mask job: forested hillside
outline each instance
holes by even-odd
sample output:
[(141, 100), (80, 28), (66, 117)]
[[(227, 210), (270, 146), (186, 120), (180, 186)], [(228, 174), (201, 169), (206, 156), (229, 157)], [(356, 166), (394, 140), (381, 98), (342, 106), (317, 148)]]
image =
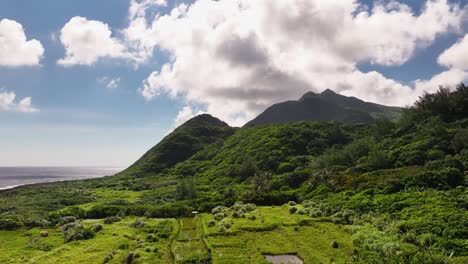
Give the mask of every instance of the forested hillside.
[[(131, 167), (115, 176), (98, 179), (28, 186), (0, 192), (0, 228), (12, 233), (31, 228), (47, 228), (66, 225), (68, 221), (75, 223), (89, 219), (131, 219), (142, 216), (146, 219), (190, 216), (193, 209), (202, 213), (201, 229), (209, 233), (198, 237), (207, 239), (207, 253), (226, 247), (221, 240), (238, 239), (245, 235), (262, 243), (261, 236), (281, 231), (295, 239), (307, 241), (312, 237), (326, 240), (325, 232), (332, 230), (335, 237), (343, 238), (344, 250), (340, 254), (321, 250), (332, 261), (335, 253), (335, 262), (378, 263), (468, 263), (468, 191), (466, 187), (468, 174), (468, 87), (461, 84), (451, 91), (442, 87), (437, 93), (424, 95), (413, 106), (403, 110), (400, 118), (395, 122), (381, 114), (371, 123), (311, 122), (263, 125), (241, 128), (231, 128), (224, 123), (207, 115), (196, 117), (177, 129), (147, 153)], [(99, 238), (98, 230), (82, 228), (85, 232), (76, 240)], [(200, 263), (214, 262), (225, 263), (211, 255), (192, 257)], [(261, 255), (272, 251), (277, 254), (282, 248), (261, 249)], [(305, 260), (314, 259), (299, 249), (296, 253)], [(171, 258), (161, 254), (153, 257), (159, 261)], [(158, 222), (153, 225), (161, 229), (166, 225)], [(143, 248), (136, 247), (132, 252), (143, 252)], [(313, 241), (303, 247), (312, 249)], [(321, 235), (307, 233), (322, 230)], [(247, 223), (256, 223), (253, 228)]]

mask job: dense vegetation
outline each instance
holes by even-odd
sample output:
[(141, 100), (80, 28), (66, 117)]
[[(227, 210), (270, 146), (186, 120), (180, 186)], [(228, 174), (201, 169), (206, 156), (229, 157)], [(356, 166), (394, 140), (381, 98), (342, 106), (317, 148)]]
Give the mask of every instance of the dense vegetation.
[[(442, 87), (437, 93), (424, 95), (395, 122), (381, 115), (373, 124), (355, 124), (332, 122), (300, 122), (292, 124), (278, 124), (235, 129), (208, 115), (195, 118), (178, 128), (127, 170), (115, 176), (97, 179), (29, 186), (0, 192), (0, 229), (18, 235), (26, 230), (47, 229), (57, 226), (62, 227), (62, 243), (76, 243), (103, 239), (107, 228), (138, 217), (145, 217), (145, 223), (155, 218), (173, 218), (189, 216), (194, 209), (202, 213), (202, 223), (172, 222), (164, 227), (134, 223), (131, 230), (141, 228), (153, 236), (166, 230), (157, 247), (169, 249), (168, 254), (151, 255), (143, 252), (139, 255), (161, 260), (171, 259), (176, 262), (205, 261), (224, 263), (220, 256), (233, 254), (235, 247), (242, 256), (256, 256), (253, 261), (260, 261), (257, 254), (294, 253), (311, 262), (404, 263), (468, 263), (468, 191), (466, 187), (468, 172), (468, 87), (461, 83), (452, 91)], [(278, 232), (301, 246), (297, 248), (284, 242), (286, 252), (281, 252), (281, 248), (261, 241), (279, 239)], [(128, 256), (124, 248), (116, 251), (128, 263), (141, 261), (133, 256), (146, 248), (134, 246)], [(183, 239), (190, 228), (206, 234), (189, 232), (187, 236), (194, 236), (189, 244)], [(251, 239), (260, 241), (258, 248), (249, 248)], [(317, 241), (330, 246), (325, 249), (319, 247)], [(104, 226), (104, 231), (99, 231), (95, 221)], [(14, 247), (5, 243), (0, 241), (0, 247)], [(239, 257), (238, 263), (245, 263), (246, 259)], [(330, 252), (335, 246), (342, 251)], [(155, 243), (148, 237), (150, 247)]]

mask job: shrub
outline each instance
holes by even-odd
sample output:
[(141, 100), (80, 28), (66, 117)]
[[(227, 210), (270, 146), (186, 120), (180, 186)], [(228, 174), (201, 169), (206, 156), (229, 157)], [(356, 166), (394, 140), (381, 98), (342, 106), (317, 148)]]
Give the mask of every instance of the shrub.
[(104, 218), (117, 215), (119, 214), (123, 214), (125, 210), (124, 211), (124, 207), (115, 205), (109, 205), (99, 204), (101, 205), (96, 205), (91, 208), (90, 209), (86, 214), (86, 218), (97, 219)]
[(31, 218), (29, 218), (24, 221), (24, 226), (29, 229), (37, 227), (46, 227), (50, 225), (50, 221), (49, 223), (47, 220)]
[(62, 225), (63, 225), (74, 222), (77, 220), (76, 217), (72, 216), (64, 216), (59, 219), (59, 224)]
[(0, 219), (0, 230), (15, 230), (21, 227), (21, 223), (11, 219)]
[(250, 212), (256, 210), (256, 205), (252, 203), (248, 203), (247, 205), (246, 203), (244, 207), (247, 212)]
[(234, 211), (232, 214), (232, 217), (235, 218), (239, 218), (240, 216), (239, 212), (238, 211)]
[(107, 217), (104, 221), (104, 224), (109, 224), (121, 221), (121, 217), (117, 216), (109, 216), (111, 217)]
[(307, 214), (307, 211), (304, 209), (300, 209), (298, 212), (298, 214), (303, 215)]
[(134, 262), (133, 261), (135, 257), (135, 253), (133, 252), (129, 252), (129, 253), (126, 258), (125, 261), (126, 264), (130, 264)]
[(324, 213), (320, 210), (312, 210), (311, 212), (310, 210), (309, 216), (311, 217), (318, 218), (316, 217), (321, 217), (323, 214)]
[(92, 230), (96, 233), (97, 233), (102, 230), (103, 230), (103, 226), (100, 224), (95, 224), (92, 226)]
[(212, 214), (215, 215), (219, 213), (223, 213), (228, 209), (224, 206), (218, 206), (214, 208), (211, 211)]
[(158, 238), (153, 234), (148, 234), (146, 237), (146, 241), (151, 242), (157, 242), (158, 240)]
[(289, 213), (292, 214), (296, 213), (297, 210), (299, 210), (295, 207), (293, 206), (289, 208)]
[(339, 246), (338, 242), (336, 241), (332, 241), (331, 243), (331, 247), (334, 248), (338, 248)]
[(222, 233), (226, 232), (227, 228), (223, 225), (220, 225), (218, 229), (218, 231)]
[(74, 222), (64, 225), (64, 236), (65, 242), (70, 242), (76, 240), (85, 240), (93, 238), (95, 236), (95, 232), (93, 230), (85, 228), (79, 223), (77, 222)]
[(256, 220), (256, 216), (255, 215), (251, 215), (247, 218), (250, 220)]
[(146, 247), (145, 251), (149, 253), (150, 251), (151, 253), (151, 248), (150, 247)]
[(291, 206), (295, 206), (296, 204), (297, 203), (293, 201), (289, 201), (288, 204)]
[(147, 224), (141, 220), (139, 219), (138, 218), (135, 222), (130, 225), (131, 227), (136, 228), (142, 228), (147, 226)]
[(214, 215), (215, 220), (220, 221), (223, 219), (224, 219), (225, 215), (225, 213), (218, 213)]
[(208, 223), (208, 227), (214, 227), (216, 224), (217, 223), (213, 220), (210, 220)]

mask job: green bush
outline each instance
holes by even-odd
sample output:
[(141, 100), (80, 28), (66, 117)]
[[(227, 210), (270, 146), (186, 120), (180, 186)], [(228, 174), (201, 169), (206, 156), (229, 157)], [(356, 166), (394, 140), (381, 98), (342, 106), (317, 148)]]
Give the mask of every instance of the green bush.
[(96, 233), (92, 230), (87, 228), (82, 227), (84, 226), (77, 222), (73, 222), (66, 224), (63, 226), (64, 232), (64, 239), (66, 243), (76, 240), (85, 240), (89, 239), (94, 238), (95, 234)]
[(0, 230), (15, 230), (21, 228), (21, 226), (22, 226), (20, 222), (10, 219), (0, 219)]
[(292, 214), (296, 213), (298, 209), (295, 207), (293, 206), (289, 208), (289, 213)]
[(121, 221), (121, 217), (117, 216), (111, 216), (106, 218), (105, 217), (104, 224), (110, 224)]

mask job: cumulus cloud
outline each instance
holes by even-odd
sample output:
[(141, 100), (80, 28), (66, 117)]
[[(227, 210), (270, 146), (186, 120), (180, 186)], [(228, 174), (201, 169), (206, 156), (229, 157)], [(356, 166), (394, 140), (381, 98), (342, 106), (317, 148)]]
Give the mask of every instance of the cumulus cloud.
[(15, 21), (7, 19), (2, 19), (0, 22), (0, 66), (23, 66), (38, 65), (44, 53), (44, 49), (40, 42), (34, 39), (28, 40), (21, 24)]
[(189, 5), (182, 4), (174, 8), (170, 13), (148, 20), (145, 15), (145, 7), (140, 5), (131, 12), (131, 24), (124, 31), (124, 36), (147, 54), (151, 54), (155, 47), (171, 54), (171, 60), (145, 80), (141, 93), (148, 101), (161, 94), (184, 99), (187, 103), (202, 105), (206, 111), (219, 117), (233, 125), (241, 125), (273, 103), (296, 98), (307, 91), (313, 90), (318, 91), (330, 88), (347, 95), (356, 96), (366, 100), (393, 105), (405, 105), (411, 103), (421, 92), (423, 81), (417, 80), (419, 89), (388, 78), (377, 72), (361, 72), (357, 67), (358, 63), (365, 62), (388, 66), (398, 66), (408, 61), (418, 50), (431, 45), (437, 36), (449, 32), (460, 32), (465, 10), (445, 0), (429, 0), (418, 15), (407, 5), (393, 1), (377, 1), (372, 9), (356, 0), (274, 0), (199, 0)]
[(103, 77), (102, 77), (97, 80), (98, 82), (99, 83), (103, 85), (107, 88), (111, 90), (113, 90), (119, 87), (121, 79), (118, 77), (114, 78), (110, 78), (110, 77), (105, 76)]
[(468, 71), (468, 34), (467, 34), (455, 44), (443, 52), (438, 59), (438, 62), (442, 65), (452, 68), (455, 68)]
[(95, 63), (100, 59), (105, 58), (131, 58), (124, 44), (116, 38), (112, 37), (112, 32), (108, 25), (102, 22), (93, 20), (89, 20), (86, 18), (77, 16), (72, 18), (69, 22), (65, 24), (60, 33), (60, 40), (64, 47), (66, 52), (65, 58), (58, 60), (58, 64), (66, 66), (77, 65), (91, 65)]
[(22, 99), (18, 102), (16, 100), (16, 96), (15, 92), (0, 91), (0, 111), (10, 112), (14, 112), (29, 113), (39, 112), (39, 109), (36, 108), (32, 106), (32, 104), (31, 97), (26, 97)]

